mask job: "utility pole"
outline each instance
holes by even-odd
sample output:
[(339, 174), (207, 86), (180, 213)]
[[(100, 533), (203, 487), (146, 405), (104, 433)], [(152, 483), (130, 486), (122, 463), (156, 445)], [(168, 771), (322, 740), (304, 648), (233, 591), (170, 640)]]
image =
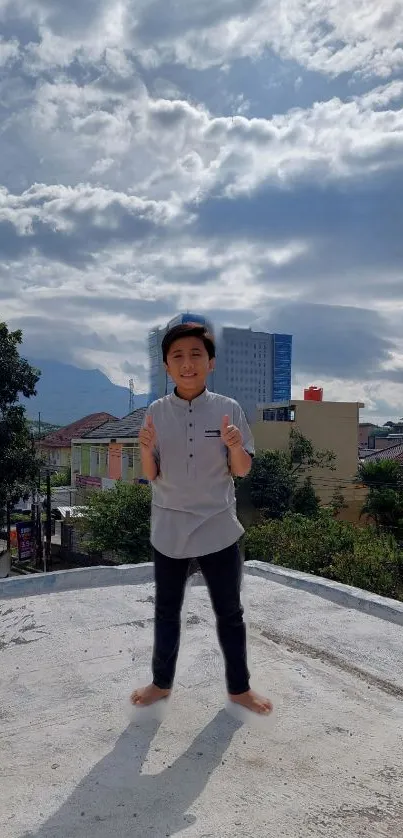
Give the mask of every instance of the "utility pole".
[[(38, 476), (38, 480), (35, 494), (34, 505), (36, 544), (36, 555), (37, 565), (43, 558), (42, 524), (41, 516), (40, 501), (41, 475), (40, 464), (39, 462)], [(41, 414), (39, 411), (38, 416), (38, 446), (39, 456), (40, 458), (41, 420)]]
[(6, 522), (7, 542), (7, 552), (11, 553), (11, 503), (8, 499), (7, 501), (6, 512)]
[(51, 538), (52, 534), (51, 525), (51, 487), (50, 470), (48, 469), (46, 473), (46, 531), (45, 555), (44, 560), (44, 572), (46, 573), (51, 567)]
[[(31, 521), (32, 539), (32, 543), (35, 547), (34, 554), (32, 558), (34, 564), (36, 564), (37, 556), (37, 550), (36, 527), (36, 494), (34, 488), (32, 489), (31, 506)], [(34, 454), (36, 453), (35, 438), (35, 434), (33, 429), (32, 431), (31, 441), (33, 453)]]

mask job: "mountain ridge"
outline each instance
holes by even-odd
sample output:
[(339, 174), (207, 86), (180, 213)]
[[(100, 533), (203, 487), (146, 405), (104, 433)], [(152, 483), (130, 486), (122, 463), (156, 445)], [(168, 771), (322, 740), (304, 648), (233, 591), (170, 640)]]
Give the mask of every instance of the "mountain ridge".
[[(129, 389), (115, 384), (103, 373), (97, 369), (84, 369), (57, 361), (32, 357), (27, 359), (31, 365), (42, 372), (37, 385), (37, 395), (29, 399), (22, 398), (21, 403), (25, 406), (28, 419), (37, 420), (40, 412), (42, 422), (61, 426), (66, 425), (92, 413), (105, 412), (121, 417), (128, 415), (130, 408), (129, 402), (130, 396)], [(147, 405), (147, 394), (135, 394), (133, 409)]]

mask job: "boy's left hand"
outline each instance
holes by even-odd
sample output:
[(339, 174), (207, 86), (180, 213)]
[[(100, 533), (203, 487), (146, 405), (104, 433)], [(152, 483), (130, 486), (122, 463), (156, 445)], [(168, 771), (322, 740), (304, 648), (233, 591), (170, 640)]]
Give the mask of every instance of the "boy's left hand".
[(225, 415), (223, 418), (221, 428), (221, 438), (226, 447), (230, 449), (238, 448), (242, 447), (243, 441), (242, 435), (239, 429), (234, 425), (229, 424), (229, 416)]

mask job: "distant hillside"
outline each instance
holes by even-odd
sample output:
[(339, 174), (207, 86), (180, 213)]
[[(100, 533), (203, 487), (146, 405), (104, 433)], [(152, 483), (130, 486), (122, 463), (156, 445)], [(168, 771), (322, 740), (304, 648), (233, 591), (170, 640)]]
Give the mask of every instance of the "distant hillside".
[(31, 433), (37, 438), (39, 434), (43, 437), (48, 434), (59, 429), (60, 427), (59, 425), (55, 425), (51, 423), (41, 422), (37, 419), (28, 419), (28, 423), (30, 427)]
[[(59, 426), (63, 426), (90, 414), (104, 411), (121, 418), (129, 412), (129, 389), (115, 385), (100, 370), (85, 370), (55, 361), (29, 358), (29, 362), (43, 373), (37, 387), (37, 397), (21, 401), (26, 405), (27, 415), (30, 419), (37, 420), (39, 411), (41, 415), (41, 422)], [(147, 396), (143, 393), (134, 396), (134, 408), (145, 406), (147, 402)]]

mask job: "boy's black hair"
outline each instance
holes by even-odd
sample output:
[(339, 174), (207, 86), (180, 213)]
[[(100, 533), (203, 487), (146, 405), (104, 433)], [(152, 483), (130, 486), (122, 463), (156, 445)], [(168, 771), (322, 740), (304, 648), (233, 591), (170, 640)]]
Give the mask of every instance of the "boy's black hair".
[(210, 360), (216, 357), (216, 350), (214, 337), (206, 326), (193, 323), (182, 323), (172, 327), (165, 335), (162, 342), (163, 363), (167, 363), (167, 357), (170, 349), (175, 341), (182, 338), (187, 337), (199, 338), (204, 344), (209, 356)]

